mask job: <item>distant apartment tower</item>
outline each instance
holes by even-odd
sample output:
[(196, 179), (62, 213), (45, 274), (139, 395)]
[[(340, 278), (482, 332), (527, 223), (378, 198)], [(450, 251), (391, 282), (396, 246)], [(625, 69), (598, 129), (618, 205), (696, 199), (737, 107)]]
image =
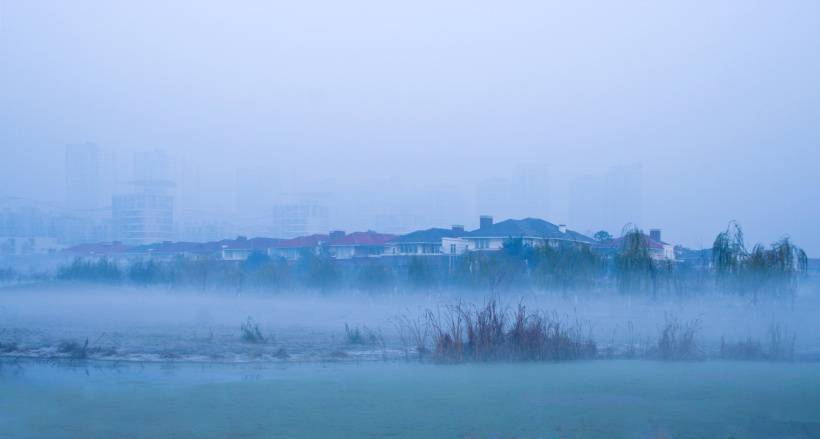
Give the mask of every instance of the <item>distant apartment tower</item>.
[(502, 218), (548, 217), (550, 213), (550, 170), (548, 165), (537, 163), (523, 163), (515, 166), (510, 178), (492, 178), (480, 181), (476, 188), (476, 198), (475, 213), (492, 212)]
[(574, 179), (570, 185), (569, 219), (571, 224), (580, 230), (592, 233), (599, 230), (606, 230), (618, 237), (624, 226), (631, 223), (640, 226), (642, 219), (642, 168), (640, 164), (612, 167), (604, 175), (591, 175)]
[(91, 211), (101, 207), (101, 185), (98, 147), (93, 143), (88, 143), (65, 145), (65, 204), (68, 209), (79, 211)]
[(134, 179), (130, 182), (131, 188), (128, 193), (112, 196), (112, 218), (114, 238), (128, 245), (148, 244), (172, 240), (174, 235), (174, 198), (169, 192), (174, 185), (168, 178), (168, 159), (162, 151), (155, 150), (134, 154)]
[(273, 206), (273, 236), (277, 238), (290, 238), (328, 232), (330, 225), (329, 195), (320, 193), (300, 193), (298, 194), (283, 194), (283, 201)]
[(170, 182), (170, 161), (168, 157), (162, 150), (154, 149), (155, 150), (142, 151), (138, 152), (133, 155), (133, 180), (136, 182), (146, 182), (150, 183), (157, 182)]
[(548, 218), (550, 214), (550, 170), (548, 165), (541, 163), (527, 163), (517, 165), (514, 170), (510, 188), (511, 208), (510, 217), (517, 218), (535, 217), (540, 218)]
[(605, 177), (604, 183), (607, 191), (606, 218), (609, 224), (608, 228), (614, 231), (613, 235), (619, 235), (625, 225), (630, 223), (640, 226), (643, 220), (643, 197), (642, 166), (637, 164), (622, 166), (611, 167)]
[(113, 196), (112, 202), (112, 214), (114, 233), (117, 240), (129, 245), (147, 244), (173, 240), (173, 197), (167, 194), (150, 191), (146, 191)]

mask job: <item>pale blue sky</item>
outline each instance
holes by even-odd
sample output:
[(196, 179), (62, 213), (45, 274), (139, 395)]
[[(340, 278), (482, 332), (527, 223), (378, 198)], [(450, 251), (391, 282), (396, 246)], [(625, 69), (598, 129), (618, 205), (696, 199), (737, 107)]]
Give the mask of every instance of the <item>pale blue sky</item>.
[(663, 226), (667, 238), (693, 246), (707, 245), (731, 218), (743, 223), (751, 240), (772, 241), (787, 232), (813, 255), (820, 254), (818, 168), (820, 161), (820, 1), (565, 2), (384, 2), (22, 1), (0, 0), (0, 194), (59, 201), (64, 144), (90, 140), (121, 152), (161, 148), (183, 158), (200, 174), (202, 196), (217, 214), (230, 206), (233, 193), (225, 183), (240, 167), (263, 166), (299, 177), (332, 176), (340, 183), (399, 176), (406, 185), (458, 185), (468, 191), (481, 179), (508, 175), (518, 163), (549, 163), (553, 181), (551, 221), (566, 221), (567, 189), (572, 178), (605, 172), (608, 167), (640, 162), (644, 170), (644, 227)]

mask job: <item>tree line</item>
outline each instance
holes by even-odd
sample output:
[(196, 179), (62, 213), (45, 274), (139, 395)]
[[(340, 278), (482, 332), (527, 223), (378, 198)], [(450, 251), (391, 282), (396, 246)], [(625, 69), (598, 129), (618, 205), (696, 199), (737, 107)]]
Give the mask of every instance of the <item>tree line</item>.
[(750, 250), (746, 249), (741, 228), (732, 222), (728, 229), (717, 236), (710, 257), (673, 261), (653, 257), (646, 234), (634, 227), (624, 231), (620, 246), (609, 254), (594, 250), (590, 246), (571, 242), (534, 247), (524, 245), (521, 239), (509, 238), (499, 252), (471, 252), (458, 256), (392, 258), (367, 258), (351, 260), (337, 260), (324, 252), (304, 251), (295, 262), (255, 252), (242, 262), (178, 257), (169, 261), (149, 259), (124, 263), (108, 259), (77, 259), (59, 269), (54, 278), (62, 280), (133, 284), (141, 286), (160, 285), (201, 289), (223, 289), (271, 291), (305, 289), (327, 292), (335, 290), (353, 289), (375, 293), (458, 288), (491, 293), (532, 289), (565, 293), (584, 292), (614, 292), (639, 295), (688, 294), (719, 292), (749, 296), (756, 300), (762, 295), (790, 297), (796, 293), (800, 280), (807, 273), (807, 256), (786, 237), (767, 247), (756, 245)]

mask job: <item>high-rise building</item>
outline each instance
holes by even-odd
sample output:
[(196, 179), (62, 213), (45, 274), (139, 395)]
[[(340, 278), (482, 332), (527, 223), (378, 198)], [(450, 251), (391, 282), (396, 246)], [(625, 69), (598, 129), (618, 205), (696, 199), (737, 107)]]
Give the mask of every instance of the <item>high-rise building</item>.
[(499, 178), (489, 178), (478, 183), (476, 187), (475, 215), (492, 214), (498, 218), (511, 218), (515, 211), (512, 193), (512, 186), (509, 179)]
[(141, 151), (134, 154), (133, 159), (133, 178), (134, 182), (166, 182), (170, 181), (170, 162), (168, 157), (162, 150), (154, 149), (156, 150)]
[(643, 198), (642, 167), (639, 163), (631, 165), (619, 166), (610, 168), (604, 179), (607, 196), (606, 213), (607, 227), (615, 231), (614, 235), (618, 235), (626, 224), (641, 225), (643, 217)]
[(593, 233), (599, 230), (606, 230), (615, 236), (619, 236), (624, 226), (628, 224), (634, 224), (640, 226), (642, 219), (642, 169), (640, 164), (612, 167), (604, 175), (591, 175), (578, 178), (573, 180), (570, 185), (569, 219), (571, 226), (577, 230)]
[(510, 189), (511, 217), (518, 218), (534, 217), (539, 218), (549, 218), (550, 212), (550, 179), (549, 168), (546, 164), (529, 163), (516, 166), (511, 181)]
[[(598, 175), (587, 175), (571, 180), (569, 188), (569, 223), (571, 228), (584, 232), (592, 232), (606, 228), (607, 222), (605, 218), (606, 202), (606, 195), (602, 177)], [(613, 230), (608, 230), (612, 233), (616, 232)]]
[(550, 212), (550, 179), (549, 168), (546, 164), (530, 163), (523, 163), (515, 166), (510, 178), (492, 178), (481, 181), (476, 188), (476, 197), (475, 214), (479, 215), (490, 213), (500, 219), (513, 218), (523, 219), (528, 217), (549, 218)]
[(98, 147), (93, 143), (65, 145), (65, 204), (68, 209), (75, 211), (91, 212), (103, 206), (101, 195), (101, 185)]
[(141, 192), (135, 192), (127, 194), (115, 195), (112, 200), (112, 214), (114, 233), (117, 240), (129, 245), (147, 244), (173, 240), (173, 197), (160, 191), (145, 190)]
[(112, 225), (115, 239), (129, 245), (147, 244), (172, 240), (174, 235), (174, 225), (173, 221), (174, 201), (170, 192), (174, 185), (169, 178), (169, 164), (167, 156), (161, 151), (155, 150), (134, 154), (133, 178), (128, 193), (113, 195), (112, 200)]
[(281, 195), (282, 201), (273, 206), (273, 224), (272, 233), (275, 238), (290, 238), (328, 232), (330, 226), (330, 195), (325, 193), (294, 193)]

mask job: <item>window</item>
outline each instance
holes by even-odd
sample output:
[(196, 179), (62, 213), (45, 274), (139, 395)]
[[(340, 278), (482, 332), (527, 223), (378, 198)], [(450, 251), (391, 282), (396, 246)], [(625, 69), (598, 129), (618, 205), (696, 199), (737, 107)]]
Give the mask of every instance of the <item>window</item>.
[(455, 254), (456, 252), (456, 244), (450, 244), (450, 252), (451, 254)]

